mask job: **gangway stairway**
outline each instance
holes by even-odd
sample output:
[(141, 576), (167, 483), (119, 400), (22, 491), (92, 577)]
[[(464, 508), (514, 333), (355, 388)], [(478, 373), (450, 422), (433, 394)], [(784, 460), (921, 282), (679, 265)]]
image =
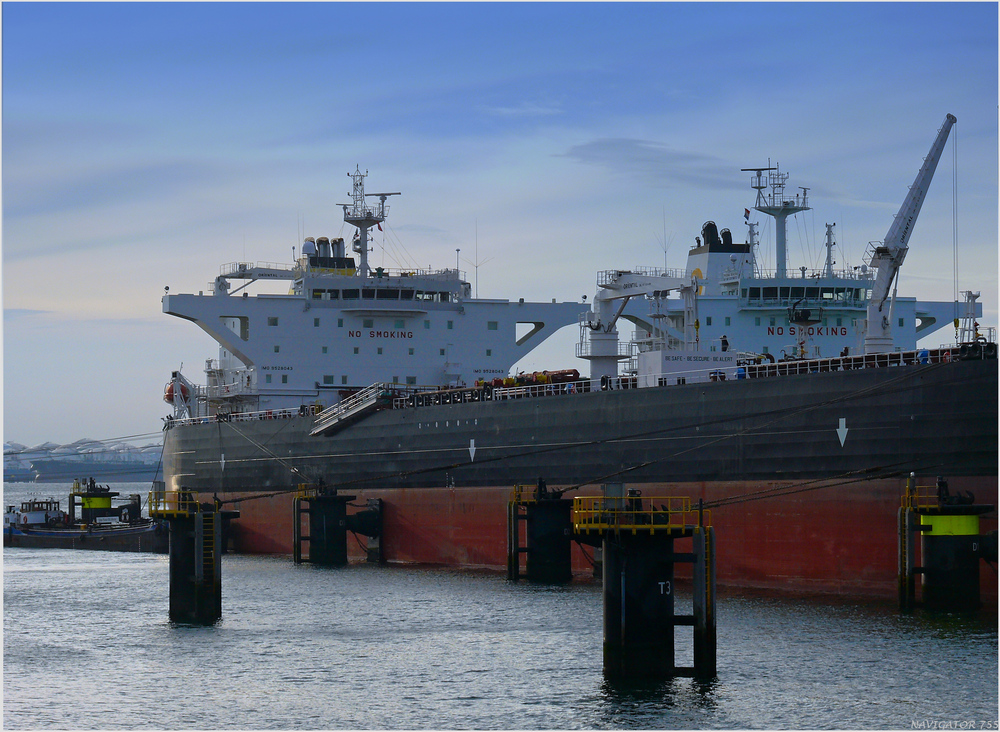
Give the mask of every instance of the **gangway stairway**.
[(328, 433), (368, 414), (376, 409), (379, 403), (379, 396), (390, 388), (387, 384), (379, 382), (368, 387), (335, 405), (320, 412), (311, 431), (311, 436), (315, 436)]

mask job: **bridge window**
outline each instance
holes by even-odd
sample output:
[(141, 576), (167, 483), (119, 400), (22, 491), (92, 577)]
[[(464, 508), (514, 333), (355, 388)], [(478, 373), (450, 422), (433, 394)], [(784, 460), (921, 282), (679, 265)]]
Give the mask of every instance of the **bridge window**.
[(761, 288), (757, 287), (749, 287), (749, 298), (752, 300), (756, 300), (760, 299)]
[(326, 385), (332, 385), (335, 383), (333, 375), (324, 375), (323, 378), (323, 383)]
[(360, 291), (357, 289), (344, 289), (342, 292), (343, 300), (355, 300), (359, 299)]
[(363, 322), (363, 327), (366, 328), (370, 328), (374, 327), (373, 324), (373, 319), (364, 319)]
[(362, 288), (362, 299), (375, 299), (375, 288)]

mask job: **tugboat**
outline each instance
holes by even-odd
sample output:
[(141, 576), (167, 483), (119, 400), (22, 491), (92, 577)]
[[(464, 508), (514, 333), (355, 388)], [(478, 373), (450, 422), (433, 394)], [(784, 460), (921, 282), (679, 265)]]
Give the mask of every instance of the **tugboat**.
[(4, 514), (3, 545), (14, 547), (86, 549), (116, 551), (167, 553), (169, 546), (168, 528), (159, 521), (141, 517), (141, 497), (137, 494), (130, 494), (126, 503), (113, 506), (112, 499), (121, 495), (91, 478), (82, 483), (74, 479), (73, 489), (69, 495), (68, 510), (62, 510), (59, 500), (50, 499), (34, 499), (22, 502), (20, 508), (15, 505), (8, 505)]

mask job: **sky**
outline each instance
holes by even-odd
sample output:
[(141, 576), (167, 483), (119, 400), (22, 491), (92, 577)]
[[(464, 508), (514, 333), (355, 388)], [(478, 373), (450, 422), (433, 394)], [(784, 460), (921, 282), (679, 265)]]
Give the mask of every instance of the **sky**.
[[(238, 261), (288, 262), (303, 236), (350, 236), (342, 211), (354, 169), (369, 170), (368, 191), (401, 191), (390, 200), (387, 252), (377, 240), (372, 265), (453, 267), (457, 256), (482, 297), (536, 300), (593, 298), (598, 270), (644, 266), (685, 267), (687, 250), (708, 218), (744, 237), (743, 210), (755, 202), (745, 168), (779, 161), (792, 190), (808, 185), (813, 209), (789, 222), (789, 268), (822, 266), (825, 222), (837, 222), (838, 266), (860, 265), (867, 242), (882, 239), (948, 112), (959, 118), (917, 222), (899, 281), (899, 295), (951, 302), (956, 289), (981, 291), (985, 326), (998, 324), (998, 7), (996, 3), (581, 3), (476, 4), (368, 3), (2, 3), (3, 439), (25, 444), (157, 435), (169, 408), (161, 398), (171, 371), (183, 365), (187, 377), (202, 384), (205, 359), (218, 357), (218, 345), (193, 324), (161, 313), (161, 294), (207, 291), (221, 264)], [(526, 369), (587, 367), (573, 357), (576, 328), (566, 328), (520, 363)], [(932, 335), (933, 346), (954, 339), (950, 328)]]

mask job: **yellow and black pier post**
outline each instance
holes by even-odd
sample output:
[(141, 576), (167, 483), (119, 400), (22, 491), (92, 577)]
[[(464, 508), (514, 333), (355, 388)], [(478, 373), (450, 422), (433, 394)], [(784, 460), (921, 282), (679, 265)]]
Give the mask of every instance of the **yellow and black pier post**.
[(898, 563), (899, 607), (903, 610), (912, 610), (916, 604), (916, 577), (921, 576), (921, 603), (926, 608), (953, 611), (975, 610), (980, 607), (979, 559), (996, 559), (996, 537), (980, 535), (980, 516), (995, 510), (993, 505), (976, 504), (970, 493), (954, 495), (949, 491), (947, 481), (939, 477), (932, 489), (917, 487), (913, 473), (908, 479), (898, 518), (899, 559)]
[[(302, 486), (294, 501), (294, 526), (293, 559), (296, 564), (304, 561), (324, 566), (344, 566), (348, 565), (347, 546), (347, 504), (357, 496), (339, 495), (335, 489)], [(303, 533), (302, 516), (307, 518), (308, 533)], [(303, 542), (308, 542), (308, 552), (304, 554), (302, 548)]]
[(183, 490), (179, 491), (155, 491), (150, 494), (150, 517), (166, 520), (169, 526), (169, 616), (172, 621), (195, 623), (213, 623), (222, 616), (221, 589), (221, 514), (217, 503), (199, 503), (195, 494)]
[[(563, 499), (560, 491), (548, 492), (544, 480), (539, 480), (536, 487), (516, 486), (508, 506), (508, 579), (514, 581), (525, 578), (532, 582), (549, 583), (566, 583), (572, 580), (571, 552), (573, 499)], [(525, 559), (523, 570), (521, 559), (523, 555)], [(522, 542), (522, 524), (524, 528)]]
[[(676, 497), (644, 498), (634, 489), (625, 496), (582, 497), (574, 500), (574, 531), (578, 534), (599, 533), (603, 538), (604, 671), (609, 678), (620, 679), (683, 676), (711, 678), (716, 675), (715, 568), (713, 528), (705, 521), (707, 512), (692, 507), (689, 499)], [(678, 615), (675, 611), (676, 582), (674, 568), (677, 562), (693, 563), (693, 611), (691, 615)], [(674, 634), (677, 626), (693, 627), (694, 664), (690, 667), (676, 666)], [(691, 552), (676, 552), (675, 541), (689, 538), (693, 543)]]
[[(338, 494), (336, 490), (317, 486), (301, 485), (294, 500), (293, 511), (293, 559), (296, 564), (304, 562), (328, 566), (344, 566), (348, 565), (347, 540), (348, 531), (367, 536), (366, 558), (369, 563), (378, 563), (382, 561), (381, 542), (383, 530), (383, 501), (379, 498), (369, 499), (362, 510), (348, 515), (347, 508), (356, 496)], [(302, 549), (304, 544), (308, 546), (307, 550)]]

